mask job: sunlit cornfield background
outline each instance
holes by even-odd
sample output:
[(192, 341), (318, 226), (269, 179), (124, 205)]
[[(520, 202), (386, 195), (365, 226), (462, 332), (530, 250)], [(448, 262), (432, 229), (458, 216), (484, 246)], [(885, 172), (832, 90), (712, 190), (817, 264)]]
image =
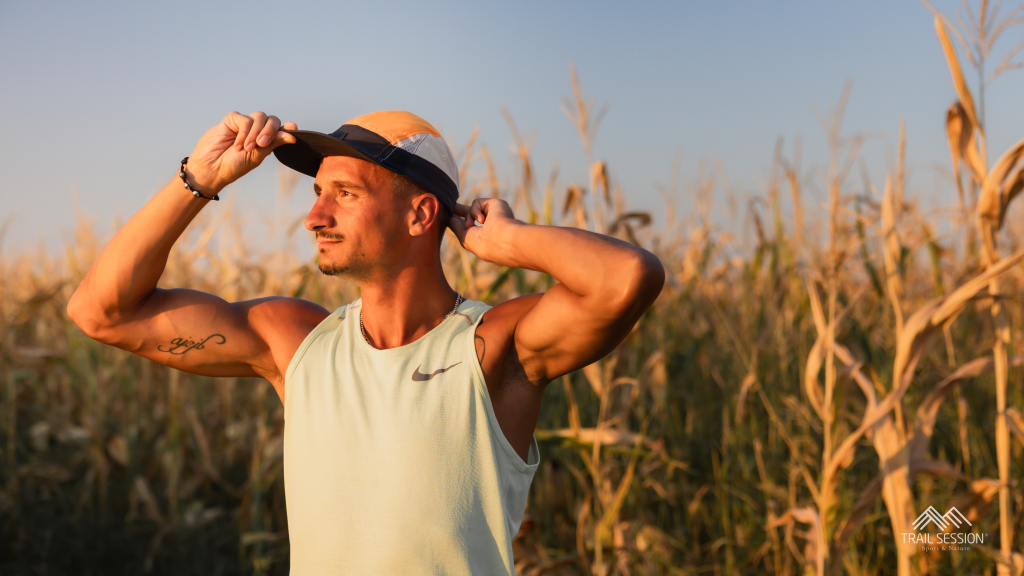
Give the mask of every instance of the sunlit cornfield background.
[[(497, 179), (488, 148), (473, 137), (459, 146), (461, 201), (500, 196), (525, 222), (581, 228), (627, 240), (660, 256), (669, 278), (659, 299), (619, 347), (599, 362), (549, 383), (537, 431), (542, 457), (520, 532), (514, 542), (517, 573), (578, 575), (733, 574), (1016, 574), (1023, 573), (1024, 369), (1021, 299), (1024, 282), (1024, 221), (1011, 200), (1024, 188), (1024, 139), (1008, 150), (986, 150), (984, 86), (1014, 65), (1001, 60), (992, 75), (967, 82), (990, 56), (991, 40), (1023, 16), (983, 3), (956, 24), (936, 13), (937, 49), (946, 54), (956, 95), (945, 118), (951, 153), (946, 174), (957, 193), (951, 206), (923, 211), (918, 193), (905, 188), (904, 154), (910, 135), (893, 125), (899, 143), (885, 174), (871, 174), (860, 154), (865, 135), (844, 133), (842, 122), (848, 87), (824, 120), (828, 165), (806, 168), (798, 140), (764, 151), (772, 166), (757, 196), (738, 197), (713, 163), (664, 187), (663, 227), (656, 230), (650, 213), (629, 210), (629, 194), (614, 185), (615, 162), (592, 158), (600, 115), (570, 69), (574, 91), (563, 108), (579, 132), (591, 175), (586, 182), (561, 183), (557, 174), (534, 174), (531, 150), (507, 113), (518, 164), (513, 181)], [(287, 574), (289, 549), (282, 475), (283, 407), (268, 382), (259, 379), (194, 377), (90, 340), (67, 318), (66, 303), (105, 243), (84, 215), (61, 256), (25, 253), (0, 260), (0, 574)], [(246, 214), (232, 208), (230, 193), (224, 206), (202, 212), (173, 250), (160, 286), (196, 288), (235, 301), (279, 294), (309, 299), (332, 310), (358, 297), (358, 287), (320, 274), (315, 262), (297, 259), (294, 246), (307, 240), (300, 215), (283, 210), (267, 225), (274, 249), (256, 252), (245, 240)], [(464, 250), (450, 233), (441, 252), (447, 278), (464, 296), (491, 304), (548, 289), (555, 280), (537, 272), (497, 267)], [(965, 551), (924, 551), (902, 538), (926, 507), (957, 507), (986, 539)], [(298, 176), (281, 168), (281, 199), (293, 195)], [(712, 217), (721, 207), (734, 207), (733, 223)], [(678, 215), (678, 201), (693, 208)]]

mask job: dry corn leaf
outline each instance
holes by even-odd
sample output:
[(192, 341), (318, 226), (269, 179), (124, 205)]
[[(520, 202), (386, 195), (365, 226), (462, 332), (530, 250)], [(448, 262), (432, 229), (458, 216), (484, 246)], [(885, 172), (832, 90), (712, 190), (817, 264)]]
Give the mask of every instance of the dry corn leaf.
[(106, 448), (109, 455), (113, 460), (122, 466), (128, 466), (129, 456), (128, 445), (124, 437), (120, 435), (114, 435), (108, 442)]
[(950, 504), (967, 517), (969, 521), (974, 522), (985, 516), (993, 499), (999, 493), (1000, 481), (989, 478), (982, 478), (971, 481), (968, 486), (968, 490), (954, 496)]
[(754, 375), (748, 373), (741, 383), (737, 399), (736, 418), (737, 425), (743, 419), (744, 413), (745, 401), (750, 388), (755, 384), (756, 380)]
[[(819, 417), (823, 419), (824, 405), (823, 395), (818, 380), (818, 375), (824, 362), (824, 350), (827, 325), (821, 304), (819, 295), (813, 282), (808, 282), (808, 292), (813, 318), (818, 335), (809, 353), (804, 373), (804, 386), (809, 402)], [(849, 366), (854, 364), (854, 359), (848, 349), (837, 343), (833, 343), (833, 352), (845, 364)], [(854, 305), (863, 293), (863, 288), (852, 297), (849, 303), (837, 316), (835, 321), (837, 326), (852, 309)]]
[[(1024, 156), (1024, 140), (1020, 140), (1004, 153), (996, 163), (986, 178), (978, 200), (977, 215), (979, 227), (986, 247), (987, 264), (993, 262), (997, 259), (995, 248), (995, 235), (1003, 219), (1003, 215), (1008, 207), (1009, 192), (1015, 187), (1019, 174), (1015, 173), (1014, 178), (1008, 178), (1009, 174)], [(1016, 189), (1014, 196), (1020, 191)]]
[[(954, 319), (969, 301), (988, 286), (989, 282), (1000, 276), (1024, 258), (1024, 249), (1008, 257), (962, 285), (950, 294), (933, 300), (916, 311), (907, 321), (903, 333), (899, 335), (893, 374), (895, 389), (904, 391), (912, 378), (914, 369), (930, 340), (945, 324)], [(887, 409), (895, 402), (894, 397)]]
[[(554, 430), (538, 429), (534, 432), (539, 440), (554, 438), (565, 438), (576, 439), (583, 443), (593, 443), (598, 442), (604, 446), (610, 445), (631, 446), (637, 442), (638, 434), (626, 431), (621, 431), (610, 428), (580, 428), (576, 430), (568, 428)], [(664, 440), (646, 437), (643, 441), (643, 445), (654, 454), (665, 455)], [(684, 463), (676, 461), (678, 466), (685, 467)]]
[(618, 230), (619, 226), (629, 226), (629, 221), (634, 220), (639, 228), (648, 226), (652, 221), (651, 215), (647, 212), (629, 212), (621, 215), (612, 222), (607, 232), (609, 235), (613, 234)]
[(598, 397), (602, 396), (604, 388), (604, 384), (601, 367), (601, 361), (599, 360), (584, 367), (583, 370), (585, 377)]
[(963, 118), (960, 114), (961, 108), (958, 103), (954, 103), (947, 112), (947, 119), (946, 123), (947, 135), (952, 161), (953, 174), (961, 204), (964, 205), (965, 197), (962, 181), (960, 175), (960, 163), (962, 159), (961, 146), (961, 142), (963, 126)]
[(564, 217), (575, 205), (577, 202), (581, 201), (583, 193), (582, 189), (574, 185), (570, 185), (567, 189), (565, 200), (563, 204), (562, 216)]
[(924, 457), (919, 458), (912, 458), (910, 463), (911, 475), (913, 478), (919, 474), (929, 474), (933, 476), (954, 480), (968, 481), (969, 479), (963, 474), (946, 461), (934, 460)]
[(990, 174), (986, 177), (982, 192), (982, 197), (979, 201), (979, 213), (989, 217), (998, 217), (998, 212), (1003, 205), (999, 201), (1001, 192), (1007, 182), (1007, 177), (1024, 155), (1024, 140), (1020, 140), (1007, 150), (994, 165)]
[(594, 188), (595, 192), (600, 189), (607, 204), (611, 204), (612, 202), (609, 189), (607, 165), (605, 161), (596, 161), (591, 166), (591, 180), (594, 184)]
[(1024, 188), (1024, 165), (1018, 169), (1013, 178), (1006, 181), (1006, 191), (1002, 196), (1002, 204), (1000, 212), (1000, 217), (998, 227), (1001, 229), (1004, 223), (1009, 204)]
[(1024, 555), (1016, 552), (1011, 552), (1009, 561), (1007, 561), (1001, 551), (981, 544), (975, 544), (971, 547), (976, 547), (995, 561), (998, 566), (1008, 565), (1010, 569), (1009, 573), (1015, 576), (1021, 576), (1024, 572)]
[(965, 81), (953, 46), (941, 18), (936, 14), (935, 21), (936, 32), (942, 46), (952, 77), (955, 88), (967, 117), (974, 126), (978, 125), (973, 99)]
[(144, 506), (147, 517), (156, 524), (162, 527), (166, 524), (158, 504), (145, 478), (141, 476), (137, 476), (135, 482), (135, 490)]
[(805, 558), (806, 562), (815, 566), (815, 573), (819, 576), (824, 576), (824, 545), (820, 517), (814, 509), (805, 507), (787, 510), (784, 514), (766, 525), (766, 529), (771, 529), (783, 525), (788, 525), (795, 521), (811, 525), (811, 530), (805, 533), (809, 546), (805, 549)]
[(688, 505), (687, 509), (690, 516), (693, 516), (697, 511), (703, 497), (712, 487), (710, 484), (704, 484), (697, 490)]
[[(856, 531), (873, 508), (875, 503), (882, 492), (884, 475), (880, 474), (866, 485), (849, 515), (841, 522), (837, 531), (832, 546), (833, 554), (845, 549), (847, 541)], [(968, 480), (964, 475), (957, 471), (947, 462), (912, 458), (910, 462), (910, 473), (911, 479), (919, 474), (926, 473), (941, 477), (964, 481)]]
[(873, 510), (875, 503), (882, 492), (883, 478), (880, 474), (874, 478), (862, 491), (850, 513), (842, 521), (839, 526), (831, 548), (833, 557), (845, 548), (848, 540), (860, 526), (869, 513)]
[[(963, 380), (977, 377), (992, 370), (994, 366), (993, 358), (989, 356), (977, 359), (965, 364), (940, 382), (928, 393), (918, 406), (914, 426), (908, 441), (908, 448), (912, 459), (924, 458), (927, 452), (928, 444), (932, 435), (939, 408), (953, 386)], [(1012, 357), (1009, 361), (1010, 365), (1015, 366), (1024, 365), (1024, 355)]]
[(979, 156), (978, 147), (975, 137), (975, 126), (967, 116), (963, 107), (960, 102), (954, 102), (947, 113), (947, 134), (953, 162), (954, 175), (960, 196), (963, 201), (963, 186), (960, 180), (960, 165), (962, 161), (974, 179), (980, 185), (984, 184), (986, 169)]
[(818, 375), (824, 360), (824, 335), (819, 335), (809, 352), (807, 362), (805, 367), (804, 386), (809, 403), (816, 413), (819, 418), (823, 418), (823, 395), (818, 380)]
[(817, 337), (808, 355), (804, 373), (804, 386), (809, 402), (820, 419), (824, 417), (823, 393), (818, 382), (818, 375), (824, 362), (825, 344), (825, 339), (827, 332), (827, 325), (817, 288), (813, 281), (808, 281), (807, 287), (812, 315), (817, 333)]
[(940, 330), (943, 325), (952, 320), (973, 297), (987, 286), (989, 281), (1001, 275), (1024, 258), (1024, 249), (1004, 259), (981, 274), (966, 282), (951, 294), (933, 300), (911, 315), (907, 321), (897, 343), (897, 355), (895, 360), (894, 381), (900, 382), (880, 403), (873, 407), (869, 406), (859, 427), (845, 438), (834, 452), (835, 456), (823, 473), (827, 478), (834, 478), (848, 450), (853, 450), (860, 438), (890, 411), (905, 394), (910, 383), (913, 372), (931, 337)]
[(1011, 407), (1006, 409), (1007, 423), (1010, 430), (1024, 446), (1024, 418), (1018, 409)]
[(635, 435), (635, 440), (628, 465), (621, 479), (613, 497), (606, 507), (604, 514), (594, 532), (595, 542), (603, 542), (607, 534), (616, 523), (619, 513), (631, 486), (636, 467), (638, 457), (641, 453), (641, 447), (646, 437), (646, 430), (650, 420), (649, 416), (641, 426), (641, 432)]
[(891, 175), (887, 178), (881, 207), (883, 242), (883, 258), (886, 274), (886, 285), (889, 298), (895, 314), (897, 333), (902, 330), (903, 320), (903, 313), (900, 298), (904, 292), (899, 272), (899, 265), (902, 249), (896, 228), (895, 216), (896, 208)]
[(640, 380), (642, 388), (649, 389), (653, 392), (661, 389), (666, 386), (667, 382), (666, 357), (663, 350), (657, 350), (646, 359), (641, 371), (641, 375)]

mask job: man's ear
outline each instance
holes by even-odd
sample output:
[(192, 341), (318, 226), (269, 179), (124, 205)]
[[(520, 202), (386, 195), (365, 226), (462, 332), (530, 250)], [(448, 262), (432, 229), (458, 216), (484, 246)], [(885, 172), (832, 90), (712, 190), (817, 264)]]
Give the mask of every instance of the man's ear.
[(432, 194), (424, 192), (415, 196), (411, 201), (410, 217), (408, 222), (410, 235), (417, 236), (431, 231), (435, 220), (440, 217), (440, 205), (437, 199)]

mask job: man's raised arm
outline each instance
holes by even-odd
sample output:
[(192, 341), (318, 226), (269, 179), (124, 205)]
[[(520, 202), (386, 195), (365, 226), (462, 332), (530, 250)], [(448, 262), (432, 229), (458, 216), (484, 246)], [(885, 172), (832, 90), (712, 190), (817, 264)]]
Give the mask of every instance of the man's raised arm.
[(527, 224), (515, 219), (507, 203), (498, 199), (477, 199), (469, 207), (459, 204), (449, 224), (465, 248), (485, 260), (504, 266), (529, 269), (550, 274), (559, 282), (546, 292), (533, 307), (520, 318), (515, 328), (514, 339), (517, 355), (530, 381), (541, 386), (560, 376), (588, 365), (608, 354), (627, 336), (640, 317), (654, 302), (665, 284), (665, 270), (660, 260), (648, 251), (612, 237), (579, 229)]
[[(268, 344), (265, 326), (275, 325), (275, 337), (288, 336), (288, 330), (302, 330), (327, 315), (323, 307), (296, 299), (270, 298), (233, 303), (199, 291), (180, 289), (164, 290), (155, 287), (164, 270), (171, 247), (199, 211), (211, 201), (188, 192), (178, 174), (119, 230), (101, 253), (68, 303), (68, 315), (88, 336), (183, 371), (214, 376), (264, 376), (283, 392), (283, 376)], [(259, 165), (277, 146), (295, 142), (294, 136), (282, 131), (279, 119), (259, 112), (246, 116), (233, 111), (202, 137), (187, 162), (186, 177), (191, 186), (205, 197), (213, 198), (222, 189)], [(274, 320), (291, 315), (291, 321), (281, 323)], [(297, 129), (294, 123), (287, 123), (284, 129)]]

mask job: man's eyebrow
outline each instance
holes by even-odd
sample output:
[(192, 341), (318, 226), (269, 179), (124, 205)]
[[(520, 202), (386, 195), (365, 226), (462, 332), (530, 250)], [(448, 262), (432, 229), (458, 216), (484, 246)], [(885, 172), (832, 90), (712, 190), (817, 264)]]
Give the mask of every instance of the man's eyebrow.
[[(364, 187), (349, 181), (337, 180), (333, 180), (328, 183), (329, 186), (336, 188), (342, 188), (353, 189), (366, 190), (366, 188)], [(319, 193), (323, 190), (318, 184), (314, 182), (313, 188), (315, 193)]]

